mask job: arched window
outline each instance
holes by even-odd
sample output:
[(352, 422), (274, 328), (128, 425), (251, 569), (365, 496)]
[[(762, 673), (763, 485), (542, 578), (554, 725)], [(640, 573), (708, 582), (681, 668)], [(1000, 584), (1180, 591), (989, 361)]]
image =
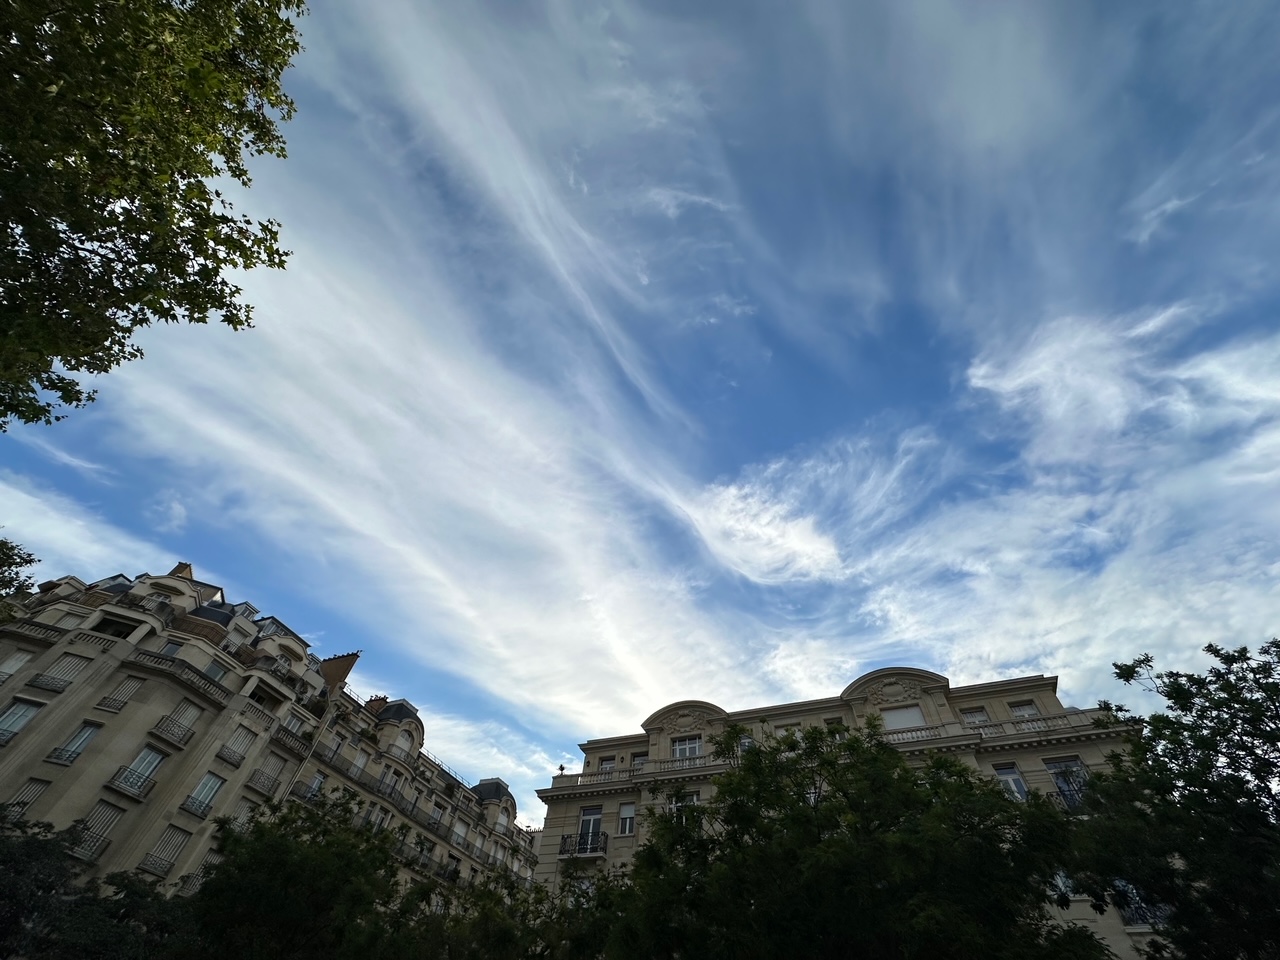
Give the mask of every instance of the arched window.
[(412, 733), (407, 730), (401, 730), (397, 736), (396, 745), (408, 754), (412, 754), (414, 750), (414, 745)]

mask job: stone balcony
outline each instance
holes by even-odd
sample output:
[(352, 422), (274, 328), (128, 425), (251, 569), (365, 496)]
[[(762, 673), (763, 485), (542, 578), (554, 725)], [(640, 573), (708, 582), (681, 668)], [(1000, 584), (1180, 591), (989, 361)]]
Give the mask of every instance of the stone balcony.
[[(884, 731), (885, 740), (908, 752), (922, 751), (945, 745), (950, 748), (961, 746), (984, 747), (990, 740), (1005, 745), (1091, 732), (1096, 729), (1095, 720), (1106, 716), (1103, 711), (1092, 709), (1065, 711), (1055, 714), (973, 725), (951, 722)], [(559, 775), (552, 778), (551, 789), (578, 787), (604, 787), (615, 783), (638, 782), (648, 783), (655, 780), (707, 779), (727, 769), (728, 763), (709, 755), (651, 760), (639, 766)]]

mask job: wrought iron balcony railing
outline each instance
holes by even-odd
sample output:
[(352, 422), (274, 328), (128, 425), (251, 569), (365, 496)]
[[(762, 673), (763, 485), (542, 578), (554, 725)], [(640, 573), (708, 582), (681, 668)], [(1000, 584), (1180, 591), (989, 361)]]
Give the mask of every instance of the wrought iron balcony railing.
[(153, 854), (146, 854), (139, 864), (138, 868), (159, 877), (164, 878), (170, 873), (174, 866), (174, 862), (160, 858)]
[(562, 836), (559, 847), (559, 856), (584, 856), (603, 855), (607, 852), (608, 842), (608, 834), (603, 832), (570, 834)]
[(179, 805), (179, 808), (194, 815), (201, 819), (205, 819), (212, 810), (212, 803), (190, 795)]
[(9, 729), (0, 729), (0, 747), (6, 746), (18, 733), (20, 731)]
[(118, 713), (127, 705), (128, 701), (123, 699), (108, 697), (103, 697), (97, 703), (95, 708)]
[(90, 863), (95, 863), (100, 857), (110, 843), (109, 839), (104, 835), (87, 831), (81, 831), (77, 843), (68, 851), (72, 856)]
[(261, 768), (251, 774), (246, 782), (247, 786), (269, 797), (273, 797), (280, 784), (279, 779), (265, 773)]
[(245, 759), (244, 755), (224, 744), (218, 750), (215, 755), (219, 759), (237, 768), (241, 766)]
[(70, 765), (82, 752), (78, 749), (57, 748), (49, 752), (45, 759), (49, 762), (65, 765)]
[(42, 673), (35, 675), (28, 679), (26, 685), (56, 693), (61, 693), (70, 685), (71, 679)]
[(127, 766), (119, 768), (107, 783), (107, 786), (140, 800), (146, 797), (155, 785), (155, 780), (139, 771)]
[(152, 728), (152, 732), (163, 738), (176, 746), (183, 747), (189, 742), (194, 732), (192, 728), (176, 720), (173, 716), (169, 715), (161, 718)]

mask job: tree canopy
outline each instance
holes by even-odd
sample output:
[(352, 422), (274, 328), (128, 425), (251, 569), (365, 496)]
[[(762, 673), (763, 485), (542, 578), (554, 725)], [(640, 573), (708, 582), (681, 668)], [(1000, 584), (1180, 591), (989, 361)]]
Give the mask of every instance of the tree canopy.
[(4, 0), (0, 50), (0, 431), (13, 422), (49, 422), (94, 397), (75, 375), (103, 373), (142, 353), (130, 340), (137, 329), (156, 321), (223, 322), (237, 330), (250, 324), (252, 311), (232, 277), (234, 270), (284, 266), (286, 252), (279, 247), (278, 223), (237, 215), (224, 191), (231, 185), (249, 186), (248, 157), (286, 154), (278, 121), (290, 118), (295, 106), (281, 86), (281, 76), (301, 47), (294, 20), (305, 8), (303, 0)]
[[(1114, 755), (1110, 772), (1091, 778), (1079, 853), (1083, 867), (1080, 881), (1101, 901), (1108, 899), (1153, 921), (1163, 942), (1153, 944), (1153, 954), (1217, 960), (1277, 960), (1280, 956), (1280, 642), (1272, 639), (1254, 655), (1247, 648), (1227, 649), (1212, 644), (1204, 649), (1216, 662), (1203, 674), (1174, 671), (1156, 672), (1150, 654), (1115, 666), (1117, 678), (1159, 695), (1165, 706), (1135, 726), (1127, 752)], [(1104, 703), (1123, 724), (1137, 720), (1125, 707)]]
[(940, 755), (913, 765), (874, 728), (856, 731), (813, 728), (752, 744), (740, 728), (715, 738), (717, 756), (733, 761), (731, 769), (717, 778), (715, 796), (694, 804), (677, 795), (650, 816), (650, 839), (638, 850), (621, 920), (609, 944), (612, 956), (634, 958), (675, 957), (736, 958), (887, 956), (899, 958), (1024, 958), (1105, 957), (1109, 952), (1088, 931), (1055, 923), (1049, 910), (1055, 876), (1069, 855), (1071, 823), (1038, 795), (1019, 804), (974, 770)]
[(11, 540), (0, 536), (0, 622), (12, 619), (17, 608), (14, 604), (7, 602), (5, 598), (21, 593), (29, 592), (35, 589), (35, 583), (27, 570), (37, 562), (36, 557)]

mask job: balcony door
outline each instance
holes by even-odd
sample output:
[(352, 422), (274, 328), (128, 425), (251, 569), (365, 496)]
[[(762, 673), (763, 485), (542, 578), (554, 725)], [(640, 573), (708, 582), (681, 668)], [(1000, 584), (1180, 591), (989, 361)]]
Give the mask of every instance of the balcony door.
[(129, 768), (134, 773), (141, 777), (150, 778), (165, 758), (164, 754), (149, 747), (144, 747), (140, 752)]
[(580, 816), (580, 825), (578, 837), (579, 853), (587, 853), (594, 852), (599, 849), (603, 818), (603, 808), (599, 806), (582, 808)]

